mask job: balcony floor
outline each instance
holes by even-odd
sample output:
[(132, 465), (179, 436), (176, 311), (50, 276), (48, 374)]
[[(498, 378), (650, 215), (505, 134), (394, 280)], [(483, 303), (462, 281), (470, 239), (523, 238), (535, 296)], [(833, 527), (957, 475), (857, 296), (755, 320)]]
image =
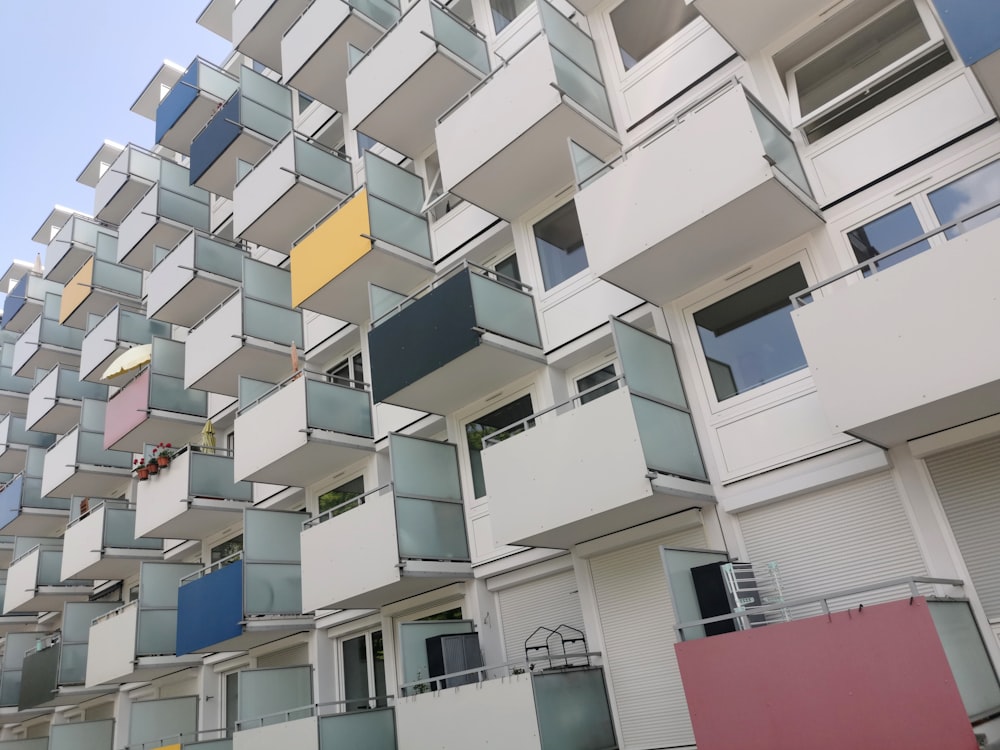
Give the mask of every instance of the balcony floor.
[(137, 682), (149, 682), (191, 668), (199, 668), (203, 664), (201, 655), (193, 657), (159, 656), (140, 656), (135, 659), (132, 670), (126, 673), (104, 681), (101, 685), (116, 685)]
[(37, 432), (45, 432), (57, 435), (61, 435), (67, 432), (79, 423), (80, 417), (81, 401), (62, 398), (52, 403), (51, 407), (32, 424), (26, 426), (31, 430)]
[[(240, 375), (263, 381), (277, 383), (292, 375), (290, 352), (290, 344), (280, 347), (276, 344), (248, 337), (240, 348), (206, 372), (188, 379), (186, 369), (185, 376), (185, 387), (237, 397)], [(192, 358), (190, 354), (187, 359), (187, 363), (191, 364)]]
[[(136, 512), (136, 532), (137, 536), (170, 539), (204, 540), (241, 520), (243, 510), (251, 504), (244, 501), (198, 498), (175, 501), (186, 508), (170, 519), (159, 523), (151, 523), (143, 512), (143, 507), (163, 498), (141, 498), (146, 503), (140, 502)], [(156, 481), (155, 477), (146, 481)]]
[(43, 586), (37, 587), (33, 595), (11, 609), (11, 612), (48, 612), (61, 611), (66, 602), (84, 602), (89, 600), (89, 596), (93, 593), (93, 587), (88, 585), (74, 586)]
[(51, 486), (46, 481), (46, 476), (43, 472), (42, 492), (46, 496), (61, 498), (70, 498), (75, 496), (86, 497), (110, 497), (114, 491), (126, 485), (131, 480), (131, 472), (127, 469), (116, 469), (84, 465), (79, 465), (69, 477), (59, 482), (57, 478)]
[(45, 708), (65, 706), (74, 706), (85, 701), (117, 691), (112, 687), (87, 687), (78, 685), (70, 686), (59, 685), (53, 698), (39, 705), (38, 708)]
[(37, 369), (50, 370), (57, 365), (62, 364), (72, 369), (78, 369), (80, 361), (80, 351), (47, 344), (41, 344), (21, 366), (13, 373), (18, 376), (33, 378)]
[(174, 124), (164, 134), (160, 140), (161, 145), (185, 155), (190, 155), (191, 143), (205, 125), (218, 110), (222, 102), (216, 98), (205, 94), (201, 89), (197, 95)]
[(112, 548), (105, 548), (101, 553), (99, 560), (76, 571), (62, 570), (63, 577), (88, 580), (124, 580), (139, 573), (142, 561), (157, 561), (163, 559), (163, 554), (160, 550)]
[(126, 180), (116, 193), (110, 199), (96, 214), (97, 219), (119, 226), (125, 218), (150, 189), (152, 183), (133, 177)]
[(157, 309), (148, 311), (148, 317), (182, 326), (192, 327), (234, 293), (238, 283), (228, 279), (220, 282), (204, 272), (200, 272), (184, 284), (183, 288)]
[(0, 391), (0, 413), (11, 413), (20, 416), (25, 416), (27, 409), (27, 404), (28, 394), (23, 394), (13, 391)]
[[(286, 254), (291, 251), (292, 243), (330, 212), (345, 196), (331, 188), (327, 188), (305, 177), (300, 176), (287, 190), (275, 199), (265, 211), (256, 217), (241, 216), (239, 194), (235, 194), (234, 223), (234, 236)], [(239, 192), (239, 185), (234, 194)]]
[(184, 445), (192, 440), (197, 440), (205, 421), (206, 417), (186, 415), (154, 409), (149, 412), (149, 416), (141, 423), (110, 445), (105, 447), (117, 450), (141, 452), (146, 444), (156, 445), (161, 442), (169, 442), (175, 445)]
[(9, 523), (1, 529), (0, 533), (7, 535), (39, 537), (55, 537), (63, 531), (69, 518), (69, 512), (55, 509), (35, 508), (22, 508), (18, 515)]
[(401, 567), (396, 581), (368, 591), (347, 596), (330, 603), (329, 608), (344, 609), (375, 609), (455, 583), (466, 581), (473, 578), (471, 564), (458, 562), (433, 562), (409, 560)]

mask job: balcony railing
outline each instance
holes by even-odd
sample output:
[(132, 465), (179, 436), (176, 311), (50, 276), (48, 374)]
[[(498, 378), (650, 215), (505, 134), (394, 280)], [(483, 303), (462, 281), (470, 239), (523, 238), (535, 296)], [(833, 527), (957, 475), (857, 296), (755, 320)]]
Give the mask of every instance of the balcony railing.
[(27, 399), (34, 384), (32, 378), (20, 377), (13, 374), (12, 365), (14, 354), (14, 340), (8, 340), (0, 345), (0, 412), (5, 413), (11, 412), (21, 414), (25, 412), (27, 404)]
[(70, 217), (62, 228), (48, 244), (45, 259), (45, 278), (60, 283), (66, 283), (95, 251), (99, 230), (114, 236), (115, 231), (102, 223), (78, 214)]
[(534, 301), (529, 287), (467, 262), (374, 318), (369, 340), (374, 399), (438, 414), (447, 414), (531, 372), (545, 361)]
[(80, 424), (70, 429), (47, 449), (42, 477), (42, 492), (53, 497), (69, 498), (75, 496), (105, 497), (128, 481), (133, 459), (132, 453), (104, 449), (104, 429), (106, 417), (106, 402), (84, 399), (80, 413)]
[[(237, 454), (235, 468), (237, 476), (254, 481), (263, 481), (290, 486), (306, 486), (370, 455), (374, 451), (371, 395), (367, 385), (353, 381), (341, 382), (328, 375), (301, 370), (275, 386), (269, 383), (241, 378), (239, 411), (236, 418), (235, 431), (241, 447)], [(270, 436), (267, 441), (258, 440), (263, 430)]]
[(108, 388), (106, 384), (82, 381), (78, 371), (60, 364), (47, 372), (36, 370), (36, 381), (28, 400), (26, 418), (26, 426), (31, 430), (56, 434), (63, 434), (79, 422), (82, 402), (85, 399), (101, 402), (107, 399)]
[(0, 667), (0, 708), (18, 707), (22, 678), (22, 673), (25, 654), (34, 649), (43, 642), (47, 634), (43, 632), (33, 633), (8, 633), (5, 638), (4, 650)]
[(333, 702), (301, 706), (238, 722), (233, 747), (242, 750), (259, 750), (273, 746), (273, 742), (289, 741), (302, 750), (337, 750), (351, 745), (378, 750), (397, 750), (397, 729), (391, 695), (370, 699), (367, 710), (346, 710), (347, 702)]
[(26, 538), (23, 544), (20, 537), (15, 542), (14, 558), (9, 568), (3, 608), (4, 613), (51, 611), (59, 609), (68, 601), (85, 601), (93, 590), (90, 581), (61, 578), (62, 550), (62, 540), (41, 540)]
[(142, 271), (118, 264), (118, 238), (104, 232), (99, 232), (95, 253), (68, 282), (63, 291), (59, 315), (60, 323), (76, 328), (87, 329), (91, 315), (104, 316), (121, 302), (134, 307), (139, 306), (143, 293), (143, 275)]
[(62, 288), (60, 284), (30, 272), (23, 275), (5, 296), (3, 307), (2, 324), (3, 330), (10, 331), (23, 332), (37, 317), (42, 312), (47, 294), (60, 294)]
[[(110, 364), (128, 349), (137, 345), (151, 344), (153, 336), (169, 338), (171, 334), (170, 323), (148, 318), (142, 313), (117, 305), (101, 319), (91, 315), (89, 328), (84, 337), (81, 349), (80, 373), (82, 379), (95, 383), (106, 383), (102, 376)], [(124, 375), (115, 380), (116, 385), (120, 384)]]
[(217, 110), (239, 87), (239, 81), (229, 73), (200, 58), (195, 59), (157, 107), (155, 142), (180, 153), (189, 154), (193, 138)]
[(138, 537), (136, 533), (136, 509), (126, 501), (90, 497), (86, 509), (81, 512), (80, 500), (74, 501), (78, 514), (66, 528), (61, 572), (66, 578), (75, 577), (98, 580), (123, 580), (137, 573), (143, 560), (159, 560), (162, 556), (163, 542), (161, 538)]
[(129, 143), (100, 178), (95, 189), (95, 215), (98, 219), (118, 226), (143, 196), (159, 178), (160, 170), (160, 157), (135, 145)]
[(34, 377), (36, 369), (50, 370), (58, 364), (63, 363), (75, 368), (79, 366), (80, 350), (82, 345), (83, 331), (61, 325), (58, 320), (61, 297), (54, 294), (47, 294), (44, 308), (41, 314), (28, 326), (15, 343), (12, 361), (12, 369), (16, 375), (23, 377)]
[(180, 744), (184, 747), (203, 736), (219, 737), (221, 730), (210, 729), (198, 731), (198, 696), (179, 696), (179, 697), (133, 702), (130, 707), (129, 725), (126, 750), (151, 750), (165, 748)]

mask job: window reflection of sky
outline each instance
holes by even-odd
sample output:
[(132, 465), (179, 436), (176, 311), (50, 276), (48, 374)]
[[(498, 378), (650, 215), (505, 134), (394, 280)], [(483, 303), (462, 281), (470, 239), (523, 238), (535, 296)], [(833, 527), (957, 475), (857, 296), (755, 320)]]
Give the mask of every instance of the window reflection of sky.
[[(927, 195), (940, 224), (948, 223), (981, 207), (1000, 201), (1000, 159), (989, 164)], [(1000, 206), (979, 215), (965, 224), (966, 230), (974, 228), (1000, 217)], [(956, 228), (946, 231), (946, 237), (950, 240), (962, 232)]]
[[(848, 239), (859, 263), (873, 258), (922, 234), (923, 230), (912, 205), (908, 204), (848, 233)], [(929, 242), (925, 240), (892, 256), (888, 259), (879, 263), (878, 268), (882, 270), (907, 259), (929, 248)]]

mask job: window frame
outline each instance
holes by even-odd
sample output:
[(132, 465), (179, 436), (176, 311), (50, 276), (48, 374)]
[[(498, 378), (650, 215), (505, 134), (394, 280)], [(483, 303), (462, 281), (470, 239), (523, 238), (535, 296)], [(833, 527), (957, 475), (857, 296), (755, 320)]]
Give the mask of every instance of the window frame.
[[(581, 379), (600, 371), (609, 365), (613, 366), (615, 379), (621, 378), (623, 373), (620, 361), (616, 351), (612, 345), (612, 349), (596, 358), (590, 358), (584, 363), (566, 371), (568, 389), (577, 407), (585, 405), (578, 400), (581, 392), (579, 383)], [(586, 403), (591, 403), (601, 397), (597, 397)], [(623, 386), (619, 382), (618, 389)]]
[[(545, 301), (584, 281), (589, 281), (594, 278), (588, 257), (586, 266), (575, 273), (548, 288), (545, 287), (545, 280), (535, 227), (571, 202), (575, 203), (575, 193), (563, 200), (561, 193), (559, 198), (545, 204), (541, 210), (524, 219), (527, 239), (530, 248), (533, 270), (536, 275), (537, 283), (533, 285), (537, 290), (536, 301), (540, 302)], [(575, 207), (577, 218), (579, 226), (579, 209)], [(523, 280), (524, 274), (524, 269), (520, 268)], [(586, 254), (585, 241), (582, 246)]]
[(527, 397), (531, 405), (531, 414), (535, 414), (538, 410), (534, 389), (528, 388), (514, 391), (489, 403), (480, 403), (477, 408), (469, 410), (466, 414), (460, 417), (460, 430), (462, 438), (460, 442), (460, 473), (463, 484), (463, 495), (468, 498), (467, 502), (470, 507), (481, 504), (487, 501), (489, 497), (488, 487), (484, 495), (477, 496), (476, 492), (471, 449), (468, 443), (468, 425), (476, 421), (480, 418), (511, 404), (520, 399)]
[(325, 494), (329, 492), (336, 491), (345, 485), (358, 479), (360, 479), (364, 488), (361, 494), (363, 495), (369, 491), (368, 482), (364, 471), (359, 471), (347, 474), (336, 480), (336, 483), (317, 492), (315, 496), (315, 513), (311, 513), (312, 517), (315, 518), (337, 506), (332, 506), (325, 511), (320, 509), (320, 498)]
[[(377, 632), (381, 634), (383, 656), (382, 660), (383, 668), (383, 679), (386, 691), (389, 691), (389, 680), (390, 676), (386, 654), (389, 644), (385, 629), (382, 622), (372, 622), (365, 627), (335, 636), (335, 643), (338, 686), (339, 695), (344, 702), (345, 712), (352, 712), (371, 708), (370, 702), (377, 697), (376, 689), (374, 647), (372, 636)], [(366, 675), (368, 686), (369, 706), (359, 706), (353, 709), (347, 708), (348, 697), (347, 693), (344, 645), (348, 642), (360, 638), (364, 639), (367, 663)]]
[[(618, 38), (611, 17), (611, 13), (629, 0), (621, 0), (603, 11), (600, 16), (600, 23), (604, 28), (610, 51), (609, 56), (622, 87), (626, 88), (634, 81), (648, 75), (650, 71), (663, 65), (667, 60), (712, 27), (700, 14), (672, 35), (664, 40), (643, 58), (630, 68), (626, 69), (621, 56)], [(686, 0), (679, 0), (683, 5)]]
[[(363, 353), (359, 348), (344, 356), (337, 359), (334, 364), (324, 370), (324, 374), (330, 378), (329, 382), (338, 385), (349, 385), (344, 382), (344, 376), (334, 375), (335, 371), (340, 370), (346, 367), (349, 373), (347, 380), (351, 381), (350, 386), (356, 388), (362, 388), (361, 384), (365, 383), (365, 370)], [(357, 377), (358, 373), (357, 369), (360, 369), (360, 377)]]

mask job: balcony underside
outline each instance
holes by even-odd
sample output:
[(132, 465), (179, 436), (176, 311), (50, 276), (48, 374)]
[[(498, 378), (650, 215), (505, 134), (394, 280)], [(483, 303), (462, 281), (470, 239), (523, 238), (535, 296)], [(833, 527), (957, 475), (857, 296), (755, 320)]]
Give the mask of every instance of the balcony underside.
[(156, 310), (150, 309), (147, 317), (182, 326), (192, 327), (232, 294), (238, 283), (227, 279), (224, 281), (203, 272), (199, 272), (188, 280), (181, 289)]
[(290, 252), (293, 242), (330, 212), (342, 198), (331, 189), (322, 187), (308, 178), (298, 176), (294, 183), (269, 206), (261, 215), (252, 218), (241, 216), (239, 198), (237, 194), (234, 215), (234, 236), (283, 253)]
[(73, 399), (60, 399), (52, 403), (48, 411), (33, 423), (27, 426), (31, 431), (49, 433), (57, 435), (61, 435), (67, 432), (79, 423), (80, 419), (81, 401)]
[(0, 391), (0, 414), (5, 413), (9, 413), (21, 416), (25, 416), (27, 409), (28, 394), (23, 394), (13, 391)]
[[(469, 173), (459, 178), (449, 191), (508, 221), (516, 220), (544, 200), (573, 184), (575, 179), (566, 141), (571, 139), (601, 159), (610, 159), (621, 146), (609, 130), (574, 106), (563, 100), (526, 131), (518, 135), (499, 151)], [(474, 105), (475, 97), (462, 106)], [(491, 127), (487, 122), (482, 127)], [(446, 163), (442, 156), (442, 167)]]
[[(133, 668), (126, 673), (110, 678), (99, 684), (106, 685), (114, 685), (137, 682), (147, 682), (182, 671), (186, 669), (200, 667), (202, 663), (202, 657), (152, 656), (139, 656), (132, 662)], [(123, 644), (123, 648), (129, 647)], [(90, 658), (94, 657), (92, 652)]]
[(61, 322), (64, 325), (82, 330), (86, 328), (89, 316), (93, 314), (103, 316), (118, 304), (137, 305), (141, 303), (139, 299), (128, 295), (117, 293), (113, 291), (94, 287), (90, 289), (86, 298)]
[(161, 550), (112, 548), (108, 547), (101, 551), (99, 560), (84, 566), (78, 571), (71, 571), (63, 570), (63, 576), (87, 580), (124, 580), (139, 573), (142, 561), (151, 561), (161, 560), (163, 556)]
[(46, 269), (45, 278), (63, 284), (67, 283), (94, 253), (93, 249), (74, 243), (70, 243), (68, 248), (55, 264), (50, 263), (46, 252)]
[(22, 508), (16, 517), (0, 530), (1, 534), (30, 537), (58, 537), (64, 529), (69, 517), (69, 510), (64, 510), (41, 508)]
[(2, 707), (0, 710), (0, 724), (15, 724), (53, 712), (53, 708), (36, 708), (20, 710), (16, 707)]
[(260, 62), (278, 73), (282, 73), (282, 62), (280, 52), (280, 40), (283, 33), (290, 27), (309, 4), (307, 0), (265, 0), (265, 2), (248, 2), (244, 8), (237, 6), (233, 12), (233, 40), (237, 49), (252, 59)]
[(106, 687), (86, 687), (81, 685), (67, 686), (60, 685), (54, 692), (53, 698), (38, 705), (37, 708), (47, 708), (65, 706), (73, 706), (85, 701), (114, 692), (116, 688)]
[(191, 231), (190, 227), (167, 219), (157, 218), (145, 233), (141, 236), (133, 247), (125, 251), (119, 243), (118, 262), (129, 267), (145, 270), (152, 270), (155, 260), (154, 248), (159, 247), (167, 249), (172, 249)]
[(50, 370), (57, 365), (62, 364), (73, 369), (78, 369), (80, 360), (80, 351), (44, 343), (38, 345), (30, 356), (14, 374), (20, 377), (34, 377), (36, 369)]
[(22, 602), (11, 608), (10, 612), (48, 612), (61, 611), (66, 602), (87, 602), (94, 589), (90, 585), (68, 586), (59, 585), (55, 586), (45, 585), (36, 587), (35, 592), (25, 592), (25, 598)]
[(131, 176), (123, 182), (119, 189), (101, 209), (97, 212), (96, 217), (100, 220), (115, 225), (120, 225), (125, 218), (145, 194), (150, 190), (152, 183), (142, 179)]
[[(484, 74), (457, 60), (453, 55), (438, 48), (397, 88), (355, 126), (358, 130), (401, 153), (415, 157), (428, 151), (434, 144), (434, 131), (437, 118), (480, 81)], [(360, 71), (376, 67), (378, 63), (393, 62), (379, 59), (377, 49), (372, 56), (362, 61)], [(348, 86), (349, 96), (351, 87), (349, 79)]]
[(310, 616), (286, 616), (261, 616), (249, 618), (242, 623), (243, 632), (238, 636), (194, 650), (193, 653), (241, 652), (276, 641), (295, 634), (311, 631), (314, 627), (314, 618)]
[(198, 437), (205, 422), (205, 417), (180, 414), (161, 410), (154, 409), (149, 411), (147, 418), (112, 444), (105, 447), (118, 450), (141, 452), (146, 444), (156, 445), (161, 442), (169, 442), (175, 445), (183, 445)]
[(262, 342), (258, 344), (250, 343), (256, 339), (248, 338), (238, 350), (216, 365), (212, 369), (191, 381), (185, 380), (185, 387), (236, 397), (238, 393), (239, 378), (243, 376), (262, 381), (279, 383), (292, 374), (290, 350), (291, 341), (285, 346), (279, 349), (277, 344)]
[(42, 304), (27, 298), (18, 310), (12, 315), (2, 321), (3, 326), (3, 330), (23, 333), (42, 311)]
[[(81, 380), (88, 382), (104, 384), (113, 383), (114, 386), (120, 387), (131, 380), (135, 375), (135, 370), (131, 373), (117, 377), (112, 381), (105, 381), (101, 377), (111, 363), (131, 347), (117, 345), (109, 354), (99, 361), (93, 364), (92, 368), (87, 372), (83, 371), (91, 364), (82, 357), (80, 370)], [(85, 351), (87, 345), (85, 341), (83, 351)]]
[(376, 241), (362, 257), (328, 281), (325, 285), (301, 302), (300, 307), (351, 323), (359, 324), (371, 320), (368, 287), (369, 282), (400, 293), (407, 294), (425, 284), (435, 275), (433, 263), (411, 253)]
[[(643, 250), (609, 270), (597, 269), (602, 278), (634, 294), (657, 304), (665, 304), (710, 281), (752, 262), (761, 255), (821, 225), (821, 219), (776, 178), (772, 177), (743, 195)], [(764, 216), (773, 218), (766, 221), (759, 220)]]
[(77, 465), (70, 475), (64, 478), (51, 477), (52, 486), (48, 486), (46, 480), (51, 476), (50, 472), (43, 472), (42, 493), (47, 496), (61, 498), (82, 497), (110, 497), (117, 490), (130, 481), (130, 471), (126, 469), (118, 469), (86, 465)]
[(496, 391), (544, 366), (546, 359), (538, 349), (487, 333), (481, 335), (479, 345), (428, 375), (382, 399), (387, 403), (436, 414), (447, 415)]
[(828, 9), (831, 4), (825, 0), (799, 0), (791, 5), (781, 0), (765, 0), (749, 5), (738, 0), (689, 0), (701, 15), (744, 57), (756, 54), (776, 41), (800, 24)]
[(190, 155), (191, 143), (205, 125), (218, 110), (222, 102), (216, 98), (206, 95), (200, 89), (198, 94), (179, 118), (163, 135), (158, 143), (181, 154)]
[[(250, 504), (244, 501), (206, 498), (193, 498), (174, 502), (185, 509), (169, 520), (158, 522), (148, 522), (148, 514), (144, 514), (140, 504), (136, 517), (136, 535), (144, 537), (174, 539), (203, 540), (240, 521), (242, 512)], [(143, 498), (155, 502), (156, 498)], [(155, 477), (146, 481), (156, 482)], [(163, 502), (171, 502), (167, 500), (158, 499)]]
[(972, 67), (977, 79), (982, 86), (993, 106), (994, 110), (1000, 112), (1000, 51), (996, 51), (991, 54), (977, 61)]
[(363, 592), (347, 594), (330, 603), (329, 608), (342, 609), (375, 609), (452, 584), (473, 579), (471, 564), (456, 562), (438, 562), (407, 560), (398, 570), (395, 581)]
[(273, 462), (256, 469), (239, 465), (240, 459), (236, 459), (237, 472), (245, 469), (251, 472), (238, 478), (245, 481), (261, 482), (296, 487), (306, 487), (340, 470), (372, 455), (374, 448), (372, 439), (346, 435), (315, 429), (308, 435), (304, 435), (298, 446), (280, 455), (275, 440), (271, 442)]
[(0, 473), (5, 473), (16, 474), (23, 471), (26, 459), (26, 447), (22, 445), (9, 443), (6, 446), (0, 445)]
[(31, 614), (29, 615), (6, 615), (0, 616), (0, 636), (6, 635), (13, 632), (23, 632), (29, 630), (38, 625), (38, 619), (37, 614)]
[(244, 127), (231, 144), (224, 149), (201, 175), (194, 184), (210, 192), (232, 199), (237, 179), (237, 162), (241, 160), (254, 165), (269, 151), (273, 144), (262, 136), (254, 135)]

